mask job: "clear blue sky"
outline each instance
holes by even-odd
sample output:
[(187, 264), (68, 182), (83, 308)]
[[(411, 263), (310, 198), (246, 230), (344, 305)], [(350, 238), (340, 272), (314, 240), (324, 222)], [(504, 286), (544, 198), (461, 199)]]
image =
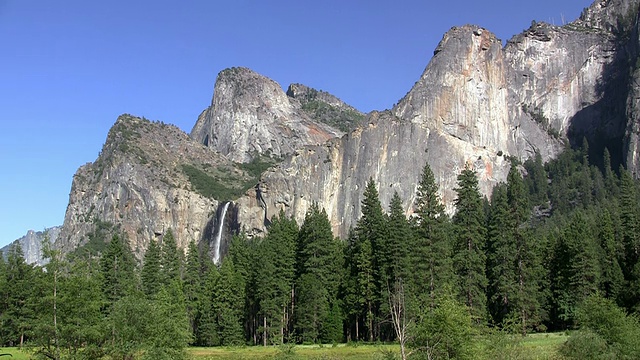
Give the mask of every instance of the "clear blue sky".
[(0, 0), (0, 247), (32, 230), (62, 224), (73, 174), (80, 165), (95, 160), (110, 128), (120, 113), (128, 113), (176, 125), (189, 132), (200, 112), (210, 104), (215, 78), (218, 72), (227, 67), (246, 66), (277, 81), (284, 87), (295, 81), (330, 92), (362, 111), (389, 108), (408, 91), (421, 74), (443, 34), (453, 26), (470, 23), (484, 26), (504, 41), (527, 28), (533, 19), (559, 24), (573, 20), (592, 2), (586, 0), (490, 1), (370, 1), (174, 1)]

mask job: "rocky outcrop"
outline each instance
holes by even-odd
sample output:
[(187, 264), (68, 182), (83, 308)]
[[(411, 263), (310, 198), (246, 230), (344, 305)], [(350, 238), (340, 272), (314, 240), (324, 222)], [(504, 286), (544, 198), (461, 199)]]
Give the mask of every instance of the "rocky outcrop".
[(45, 265), (47, 263), (46, 259), (43, 259), (43, 241), (47, 240), (50, 243), (55, 243), (61, 231), (61, 226), (56, 226), (44, 229), (43, 231), (39, 231), (29, 230), (26, 235), (14, 241), (10, 244), (0, 249), (0, 252), (6, 256), (12, 246), (19, 244), (22, 250), (26, 263), (41, 266)]
[[(69, 252), (86, 243), (98, 222), (107, 223), (126, 235), (136, 255), (141, 257), (151, 240), (159, 240), (171, 228), (179, 247), (185, 249), (190, 241), (211, 241), (215, 235), (216, 213), (220, 199), (228, 195), (223, 190), (254, 181), (244, 172), (223, 156), (193, 141), (183, 132), (174, 126), (126, 115), (122, 115), (110, 131), (106, 142), (97, 160), (81, 167), (74, 177), (63, 228), (56, 245), (65, 252)], [(204, 192), (209, 185), (210, 192)]]
[(354, 129), (365, 120), (365, 115), (359, 111), (333, 95), (323, 91), (319, 91), (301, 84), (291, 84), (286, 93), (294, 104), (294, 106), (299, 107), (313, 120), (327, 124), (344, 132), (348, 132)]
[(312, 120), (299, 106), (295, 106), (276, 82), (245, 68), (231, 68), (223, 71), (218, 75), (214, 89), (214, 94), (211, 106), (201, 113), (190, 135), (193, 139), (221, 153), (236, 162), (248, 162), (260, 154), (272, 157), (282, 157), (305, 145), (320, 144), (334, 137), (341, 136), (342, 132), (326, 124)]

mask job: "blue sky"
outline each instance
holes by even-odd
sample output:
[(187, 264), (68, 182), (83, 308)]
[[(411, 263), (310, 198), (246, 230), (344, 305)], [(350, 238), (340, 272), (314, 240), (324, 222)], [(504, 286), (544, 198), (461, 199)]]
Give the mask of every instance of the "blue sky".
[(530, 26), (531, 20), (560, 24), (574, 20), (591, 2), (586, 0), (490, 1), (315, 1), (100, 1), (0, 0), (0, 208), (0, 247), (33, 230), (62, 224), (73, 175), (80, 165), (95, 160), (110, 128), (120, 113), (127, 113), (175, 124), (188, 133), (200, 112), (210, 104), (215, 78), (219, 71), (231, 66), (246, 66), (277, 81), (284, 87), (293, 82), (299, 82), (332, 93), (362, 111), (389, 108), (405, 94), (419, 77), (444, 33), (453, 26), (471, 23), (487, 28), (504, 41)]

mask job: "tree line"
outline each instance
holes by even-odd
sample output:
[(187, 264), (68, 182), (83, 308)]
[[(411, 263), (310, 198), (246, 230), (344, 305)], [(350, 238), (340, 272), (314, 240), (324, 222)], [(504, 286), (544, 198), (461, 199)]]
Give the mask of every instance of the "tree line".
[(313, 203), (300, 225), (282, 212), (273, 218), (267, 234), (262, 238), (233, 237), (227, 256), (217, 265), (212, 262), (205, 244), (191, 243), (185, 253), (178, 249), (171, 231), (148, 245), (142, 264), (137, 264), (125, 237), (116, 233), (100, 251), (76, 252), (66, 257), (50, 247), (44, 250), (49, 263), (42, 268), (26, 265), (19, 246), (14, 245), (0, 266), (0, 344), (7, 346), (28, 345), (36, 355), (48, 358), (98, 358), (105, 356), (129, 360), (139, 355), (155, 359), (184, 357), (186, 345), (213, 346), (221, 345), (400, 341), (404, 357), (413, 351), (429, 357), (466, 358), (465, 339), (471, 339), (478, 329), (522, 333), (574, 329), (589, 322), (583, 304), (600, 304), (626, 322), (626, 313), (637, 313), (640, 302), (640, 252), (638, 184), (624, 168), (613, 170), (607, 150), (599, 167), (590, 162), (587, 142), (579, 149), (567, 149), (556, 159), (544, 165), (539, 154), (523, 163), (513, 158), (506, 182), (496, 185), (489, 200), (480, 194), (477, 175), (471, 167), (465, 167), (457, 177), (455, 213), (449, 217), (439, 196), (438, 186), (428, 163), (424, 166), (409, 218), (397, 192), (389, 204), (380, 204), (376, 183), (369, 179), (361, 199), (362, 215), (345, 240), (334, 238), (326, 211)]

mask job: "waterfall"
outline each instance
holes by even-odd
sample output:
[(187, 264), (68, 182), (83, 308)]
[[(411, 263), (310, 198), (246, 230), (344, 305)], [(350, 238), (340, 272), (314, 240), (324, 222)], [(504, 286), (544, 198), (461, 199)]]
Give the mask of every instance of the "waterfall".
[(222, 211), (221, 211), (217, 220), (218, 226), (216, 237), (214, 245), (213, 263), (218, 264), (220, 260), (220, 251), (221, 245), (222, 235), (224, 231), (224, 221), (226, 214), (228, 208), (231, 202), (226, 202), (223, 206)]

